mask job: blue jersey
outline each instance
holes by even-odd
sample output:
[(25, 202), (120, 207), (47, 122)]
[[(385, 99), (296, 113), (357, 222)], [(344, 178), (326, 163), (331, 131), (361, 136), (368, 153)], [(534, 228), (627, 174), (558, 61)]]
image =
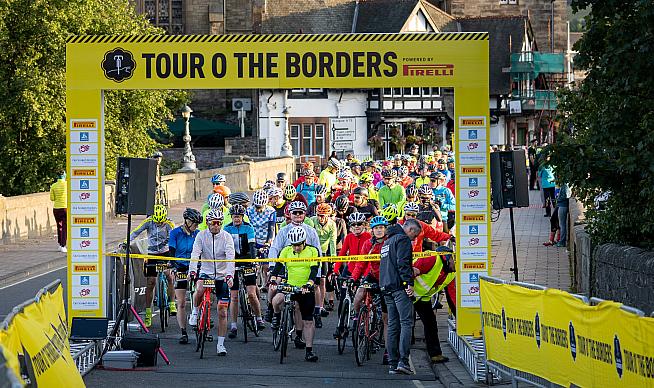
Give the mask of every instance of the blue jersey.
[(230, 223), (224, 227), (224, 231), (230, 234), (234, 242), (234, 244), (236, 259), (252, 258), (250, 252), (250, 246), (255, 244), (255, 230), (250, 224), (246, 223), (236, 226), (232, 223)]
[[(189, 235), (183, 228), (181, 225), (172, 230), (169, 235), (169, 247), (175, 249), (175, 258), (185, 258), (190, 259), (195, 238), (199, 232), (197, 229)], [(174, 266), (179, 269), (184, 267), (188, 268), (189, 262), (188, 260), (184, 261), (178, 261), (176, 260), (172, 262)]]
[(456, 210), (456, 203), (455, 198), (450, 189), (446, 187), (442, 186), (436, 186), (433, 190), (436, 201), (440, 202), (440, 207), (441, 215), (444, 221), (448, 219), (448, 210)]
[(301, 182), (297, 187), (297, 192), (303, 195), (307, 201), (308, 204), (311, 204), (315, 202), (317, 184), (315, 183), (309, 185), (304, 182)]

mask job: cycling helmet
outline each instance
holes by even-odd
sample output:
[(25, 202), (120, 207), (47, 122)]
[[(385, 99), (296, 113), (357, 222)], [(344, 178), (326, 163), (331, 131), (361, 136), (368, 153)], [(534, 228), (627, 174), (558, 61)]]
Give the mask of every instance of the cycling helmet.
[(223, 184), (226, 182), (226, 178), (224, 175), (220, 174), (215, 174), (211, 179), (212, 184)]
[(417, 203), (413, 202), (408, 202), (404, 204), (403, 210), (406, 212), (411, 212), (418, 213), (419, 211), (419, 206)]
[(315, 194), (318, 195), (324, 195), (327, 193), (327, 189), (326, 186), (322, 185), (317, 185), (315, 188)]
[(439, 159), (437, 163), (440, 164), (446, 164), (446, 160), (444, 159)]
[(338, 160), (336, 159), (330, 158), (328, 162), (328, 167), (334, 168), (337, 169), (340, 167), (340, 164)]
[(452, 157), (448, 157), (447, 162), (448, 164), (453, 163), (455, 163), (455, 159)]
[(281, 197), (283, 194), (282, 188), (274, 187), (268, 191), (268, 196), (271, 197)]
[(212, 221), (217, 220), (223, 221), (224, 217), (222, 210), (218, 209), (212, 209), (207, 213), (206, 217), (206, 221), (208, 222)]
[(287, 185), (284, 189), (284, 198), (287, 200), (292, 200), (296, 197), (297, 193), (295, 187), (292, 185)]
[(400, 166), (398, 170), (398, 175), (401, 177), (405, 177), (409, 174), (408, 167), (404, 165), (402, 166)]
[(314, 176), (315, 178), (315, 173), (313, 169), (305, 169), (303, 172), (303, 176), (307, 177), (310, 176)]
[(427, 184), (422, 184), (418, 190), (418, 195), (421, 196), (427, 196), (425, 195), (433, 196), (433, 189)]
[(268, 190), (273, 187), (275, 187), (275, 182), (271, 180), (268, 180), (263, 184), (262, 189), (264, 190)]
[(290, 203), (288, 207), (289, 208), (289, 212), (300, 211), (302, 211), (306, 213), (307, 209), (306, 205), (303, 202), (299, 201), (294, 201)]
[(352, 212), (348, 217), (348, 223), (350, 224), (359, 223), (363, 223), (366, 221), (366, 217), (363, 213), (357, 212)]
[(349, 207), (349, 201), (347, 196), (343, 195), (338, 197), (335, 201), (335, 205), (337, 210), (344, 211)]
[(238, 204), (245, 205), (248, 201), (249, 203), (250, 199), (246, 193), (242, 192), (237, 192), (230, 194), (228, 198), (230, 203), (233, 204)]
[(359, 181), (362, 183), (367, 182), (371, 182), (373, 181), (373, 177), (372, 174), (368, 173), (364, 173), (360, 176)]
[(389, 178), (387, 177), (393, 178), (397, 178), (398, 175), (396, 170), (394, 169), (388, 169), (390, 170), (382, 171), (382, 176), (385, 178)]
[(350, 175), (349, 171), (345, 170), (340, 170), (337, 175), (337, 179), (340, 180), (348, 180), (350, 179)]
[(230, 209), (230, 213), (232, 216), (241, 215), (241, 216), (245, 214), (246, 210), (246, 209), (243, 205), (239, 204), (234, 204)]
[(397, 208), (395, 204), (387, 204), (387, 206), (382, 210), (381, 214), (388, 222), (392, 222), (398, 218), (399, 216), (399, 211)]
[(402, 159), (402, 155), (400, 154), (395, 154), (394, 156), (394, 160), (400, 160)]
[(264, 206), (268, 203), (269, 197), (265, 190), (258, 190), (260, 191), (256, 191), (253, 195), (253, 199), (252, 201), (255, 206), (260, 207)]
[(367, 188), (363, 187), (357, 187), (353, 190), (353, 194), (356, 195), (361, 195), (367, 197), (369, 196), (369, 193)]
[(218, 194), (222, 195), (225, 200), (231, 193), (231, 190), (226, 186), (216, 186), (213, 191)]
[(153, 212), (152, 219), (153, 221), (158, 223), (166, 221), (168, 215), (167, 210), (167, 208), (163, 205), (158, 204), (160, 205), (155, 205), (154, 210), (154, 214)]
[(279, 172), (281, 173), (277, 173), (276, 178), (277, 181), (286, 181), (287, 179), (287, 174), (284, 172)]
[(371, 219), (370, 224), (371, 228), (373, 228), (377, 226), (388, 226), (388, 223), (385, 217), (381, 216), (376, 216)]
[(193, 223), (197, 223), (198, 224), (202, 223), (202, 215), (198, 210), (190, 208), (186, 208), (186, 209), (183, 214), (183, 218)]
[(221, 194), (215, 193), (209, 198), (208, 205), (211, 209), (221, 209), (224, 205), (224, 198)]
[(411, 184), (406, 187), (406, 196), (409, 197), (416, 197), (418, 194), (418, 190), (415, 184)]
[(314, 163), (310, 161), (309, 161), (302, 163), (302, 169), (309, 169), (313, 170), (314, 166)]
[(299, 226), (296, 226), (291, 229), (288, 233), (288, 239), (290, 243), (291, 244), (296, 245), (294, 244), (299, 244), (305, 242), (307, 238), (307, 234), (303, 227)]
[(332, 207), (327, 203), (320, 203), (316, 208), (316, 214), (321, 215), (331, 215), (333, 211)]

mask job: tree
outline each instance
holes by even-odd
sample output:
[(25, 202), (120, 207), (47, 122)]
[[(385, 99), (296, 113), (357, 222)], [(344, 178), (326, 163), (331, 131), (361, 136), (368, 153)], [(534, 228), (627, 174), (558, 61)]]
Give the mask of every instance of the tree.
[[(120, 0), (6, 0), (0, 3), (0, 99), (3, 103), (0, 110), (0, 195), (17, 195), (45, 190), (54, 179), (57, 170), (63, 169), (66, 163), (65, 134), (65, 42), (68, 34), (163, 34), (162, 30), (154, 27), (143, 17), (138, 15), (128, 1)], [(153, 130), (167, 131), (165, 120), (172, 118), (171, 112), (187, 101), (187, 93), (179, 91), (110, 91), (105, 94), (106, 177), (113, 178), (115, 173), (115, 160), (117, 156), (144, 156), (161, 147), (148, 134)]]
[[(576, 0), (571, 4), (575, 10), (592, 7), (586, 21), (587, 30), (575, 47), (580, 52), (574, 63), (587, 71), (587, 77), (577, 90), (566, 91), (560, 94), (563, 128), (569, 128), (568, 133), (561, 133), (556, 143), (551, 148), (551, 158), (557, 179), (572, 184), (574, 192), (587, 207), (588, 230), (596, 243), (613, 242), (644, 247), (654, 247), (654, 80), (651, 72), (654, 61), (654, 2), (646, 0), (626, 0), (618, 2), (607, 0)], [(602, 192), (611, 192), (605, 210), (596, 210), (593, 205), (594, 198)]]

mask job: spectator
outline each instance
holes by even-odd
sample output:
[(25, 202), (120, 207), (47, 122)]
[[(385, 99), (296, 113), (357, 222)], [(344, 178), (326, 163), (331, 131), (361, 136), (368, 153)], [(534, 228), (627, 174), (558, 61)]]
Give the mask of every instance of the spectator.
[(330, 159), (338, 160), (338, 159), (336, 151), (332, 151), (332, 152), (329, 158)]
[(387, 235), (388, 237), (381, 250), (380, 269), (380, 285), (388, 310), (388, 325), (386, 346), (389, 354), (389, 374), (413, 374), (409, 364), (409, 360), (413, 321), (413, 307), (412, 298), (414, 298), (412, 260), (412, 241), (421, 233), (421, 227), (417, 220), (407, 220), (403, 225), (394, 225), (388, 228)]
[(558, 215), (558, 219), (560, 230), (560, 239), (556, 245), (559, 247), (565, 247), (567, 244), (567, 239), (568, 227), (567, 223), (568, 219), (569, 199), (571, 195), (571, 190), (567, 184), (561, 184), (559, 192), (557, 199)]
[(541, 186), (543, 190), (543, 206), (546, 210), (545, 211), (545, 217), (551, 217), (551, 210), (552, 206), (556, 206), (555, 201), (555, 179), (552, 167), (549, 163), (549, 156), (539, 167), (538, 175), (541, 182)]
[(59, 247), (59, 252), (67, 253), (66, 247), (67, 241), (67, 191), (66, 172), (62, 170), (58, 174), (58, 180), (50, 187), (50, 199), (53, 203), (53, 213), (57, 227), (57, 235)]
[(550, 218), (550, 230), (549, 237), (548, 241), (543, 243), (544, 246), (549, 246), (556, 245), (560, 238), (560, 231), (559, 220), (558, 216), (559, 208), (555, 207)]
[(530, 190), (539, 190), (540, 186), (537, 177), (538, 164), (537, 162), (538, 144), (536, 139), (532, 140), (532, 141), (527, 153), (528, 154), (529, 172), (529, 184)]

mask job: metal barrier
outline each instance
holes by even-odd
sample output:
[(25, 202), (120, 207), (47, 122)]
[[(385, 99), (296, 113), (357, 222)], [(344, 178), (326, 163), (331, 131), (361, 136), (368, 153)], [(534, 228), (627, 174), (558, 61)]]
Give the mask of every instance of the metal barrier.
[(461, 360), (475, 382), (497, 382), (501, 381), (498, 375), (488, 376), (488, 371), (486, 363), (485, 348), (483, 338), (468, 336), (459, 336), (456, 331), (456, 324), (455, 319), (448, 319), (448, 342)]

